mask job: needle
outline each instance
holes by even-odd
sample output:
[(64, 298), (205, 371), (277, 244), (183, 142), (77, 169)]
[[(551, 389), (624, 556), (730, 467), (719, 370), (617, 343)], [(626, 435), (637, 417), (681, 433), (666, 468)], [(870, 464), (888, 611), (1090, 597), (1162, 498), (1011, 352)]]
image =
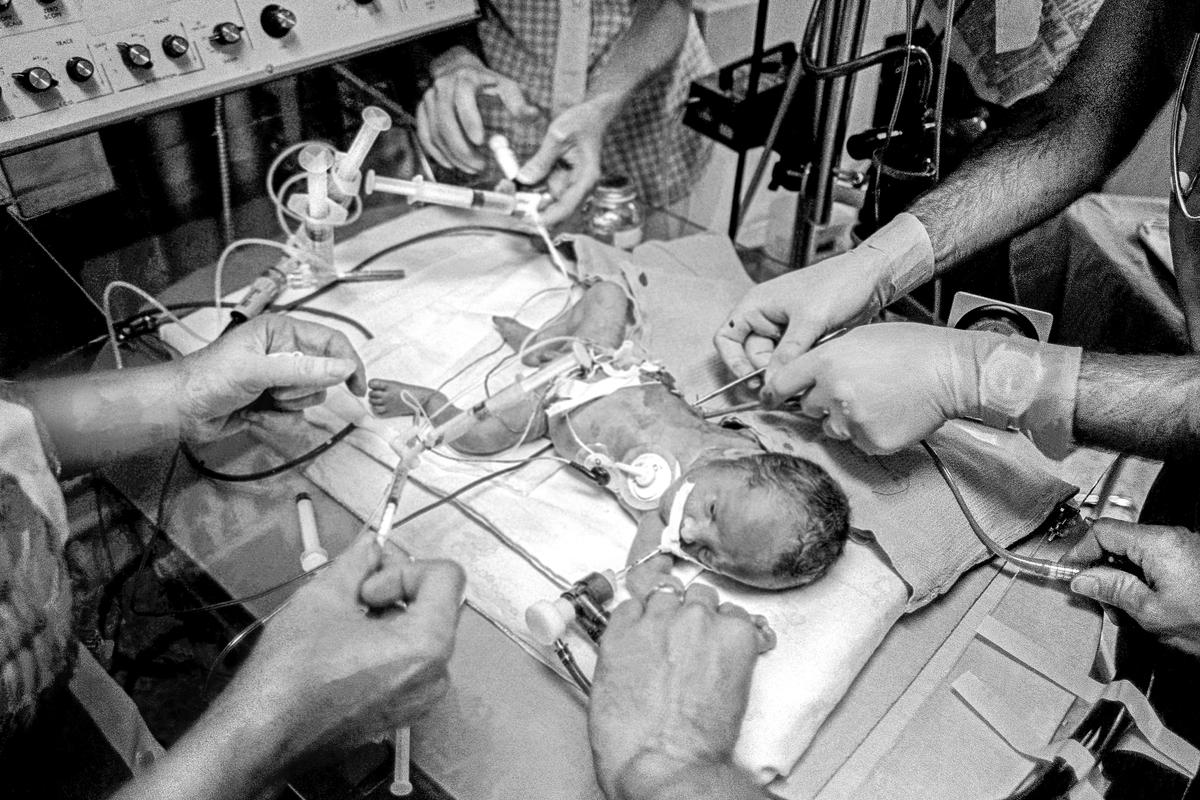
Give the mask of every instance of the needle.
[(738, 378), (699, 398), (692, 403), (693, 407), (697, 407), (735, 387), (762, 375), (765, 371), (767, 367), (762, 367)]
[[(697, 407), (729, 390), (754, 378), (761, 376), (765, 371), (767, 367), (762, 367), (738, 378), (731, 382), (699, 398), (692, 403), (692, 407)], [(812, 346), (816, 347), (847, 332), (848, 328), (842, 328), (831, 332), (819, 338)]]

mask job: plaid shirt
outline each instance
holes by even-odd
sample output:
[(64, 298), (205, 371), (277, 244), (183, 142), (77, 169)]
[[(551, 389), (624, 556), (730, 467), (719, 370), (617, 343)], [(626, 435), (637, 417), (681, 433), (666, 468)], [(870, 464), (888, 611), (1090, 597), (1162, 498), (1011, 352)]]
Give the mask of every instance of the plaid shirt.
[[(689, 20), (689, 28), (682, 52), (671, 68), (651, 79), (634, 94), (606, 132), (602, 150), (602, 172), (606, 175), (623, 174), (633, 181), (643, 202), (662, 207), (684, 197), (706, 163), (712, 148), (707, 140), (681, 124), (691, 80), (714, 70), (694, 20)], [(521, 84), (528, 101), (543, 111), (543, 118), (533, 125), (516, 123), (501, 110), (483, 109), (485, 125), (508, 136), (519, 158), (524, 161), (538, 149), (549, 123), (560, 0), (491, 0), (477, 28), (485, 61), (491, 68)], [(589, 76), (606, 61), (612, 46), (631, 24), (633, 0), (591, 0)]]

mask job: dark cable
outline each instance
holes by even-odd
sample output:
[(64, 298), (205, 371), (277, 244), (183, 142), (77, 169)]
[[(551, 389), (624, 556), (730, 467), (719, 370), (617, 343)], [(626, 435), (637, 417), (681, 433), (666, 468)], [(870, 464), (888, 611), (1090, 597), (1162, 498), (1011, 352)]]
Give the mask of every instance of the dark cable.
[[(438, 238), (478, 233), (501, 233), (526, 238), (532, 238), (532, 233), (508, 227), (476, 224), (450, 227), (426, 232), (394, 244), (380, 250), (367, 257), (351, 268), (347, 272), (356, 272), (368, 266), (381, 258), (398, 250)], [(319, 288), (302, 298), (280, 307), (282, 311), (286, 312), (303, 306), (337, 286), (336, 282)]]
[(357, 427), (354, 423), (350, 423), (320, 444), (308, 451), (279, 465), (256, 472), (236, 474), (220, 472), (206, 466), (186, 443), (181, 443), (180, 450), (186, 459), (196, 472), (209, 479), (226, 482), (248, 482), (267, 479), (276, 476), (314, 459), (348, 436)]

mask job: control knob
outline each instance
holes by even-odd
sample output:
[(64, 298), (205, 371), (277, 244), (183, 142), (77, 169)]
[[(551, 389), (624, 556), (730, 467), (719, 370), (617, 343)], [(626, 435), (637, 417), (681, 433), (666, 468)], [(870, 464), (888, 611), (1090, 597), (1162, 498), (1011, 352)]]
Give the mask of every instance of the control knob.
[(95, 72), (94, 64), (88, 59), (81, 57), (72, 57), (66, 63), (66, 71), (68, 75), (73, 81), (82, 83), (91, 79)]
[(215, 44), (227, 46), (239, 43), (242, 39), (242, 34), (243, 28), (232, 22), (223, 22), (216, 25), (210, 37), (210, 41)]
[(176, 59), (186, 55), (190, 47), (189, 41), (182, 36), (175, 34), (167, 34), (162, 41), (162, 48), (164, 52), (169, 58)]
[(23, 88), (32, 93), (39, 93), (47, 91), (57, 86), (58, 82), (49, 71), (41, 67), (32, 67), (16, 74), (14, 77)]
[(373, 4), (376, 0), (355, 0), (356, 3), (360, 5), (369, 5)]
[(261, 24), (265, 33), (272, 38), (281, 38), (289, 34), (296, 25), (296, 15), (291, 11), (277, 4), (269, 4), (263, 8), (260, 18)]
[(151, 52), (145, 45), (138, 43), (132, 43), (118, 42), (116, 46), (120, 52), (123, 60), (128, 67), (132, 69), (150, 69), (153, 65)]

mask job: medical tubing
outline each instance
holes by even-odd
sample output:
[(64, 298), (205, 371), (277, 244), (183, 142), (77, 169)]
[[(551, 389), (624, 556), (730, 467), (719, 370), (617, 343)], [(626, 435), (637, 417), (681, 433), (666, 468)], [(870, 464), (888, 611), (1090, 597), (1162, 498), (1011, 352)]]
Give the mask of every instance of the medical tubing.
[[(840, 63), (822, 66), (816, 63), (812, 53), (818, 28), (817, 19), (824, 5), (824, 0), (816, 0), (812, 5), (805, 31), (801, 51), (801, 59), (805, 72), (822, 79), (843, 77), (881, 63), (886, 60), (895, 56), (904, 56), (908, 58), (916, 58), (925, 68), (929, 77), (933, 76), (933, 64), (929, 53), (922, 47), (909, 44), (891, 46)], [(928, 77), (922, 84), (922, 103), (927, 102), (930, 81)]]
[(199, 474), (212, 480), (227, 482), (248, 482), (267, 479), (286, 472), (315, 458), (348, 436), (357, 426), (353, 423), (349, 423), (320, 444), (303, 454), (271, 468), (255, 472), (238, 474), (221, 472), (208, 467), (203, 462), (186, 443), (180, 443), (181, 451), (191, 467)]
[(949, 488), (972, 530), (977, 537), (994, 556), (1001, 558), (1020, 570), (1044, 578), (1069, 581), (1082, 570), (1046, 560), (1017, 555), (999, 545), (982, 528), (970, 510), (958, 487), (940, 457), (926, 440), (921, 440), (922, 445), (931, 458), (935, 466)]
[(591, 697), (591, 682), (581, 670), (566, 642), (561, 638), (555, 640), (553, 647), (556, 654), (572, 679), (585, 696)]

